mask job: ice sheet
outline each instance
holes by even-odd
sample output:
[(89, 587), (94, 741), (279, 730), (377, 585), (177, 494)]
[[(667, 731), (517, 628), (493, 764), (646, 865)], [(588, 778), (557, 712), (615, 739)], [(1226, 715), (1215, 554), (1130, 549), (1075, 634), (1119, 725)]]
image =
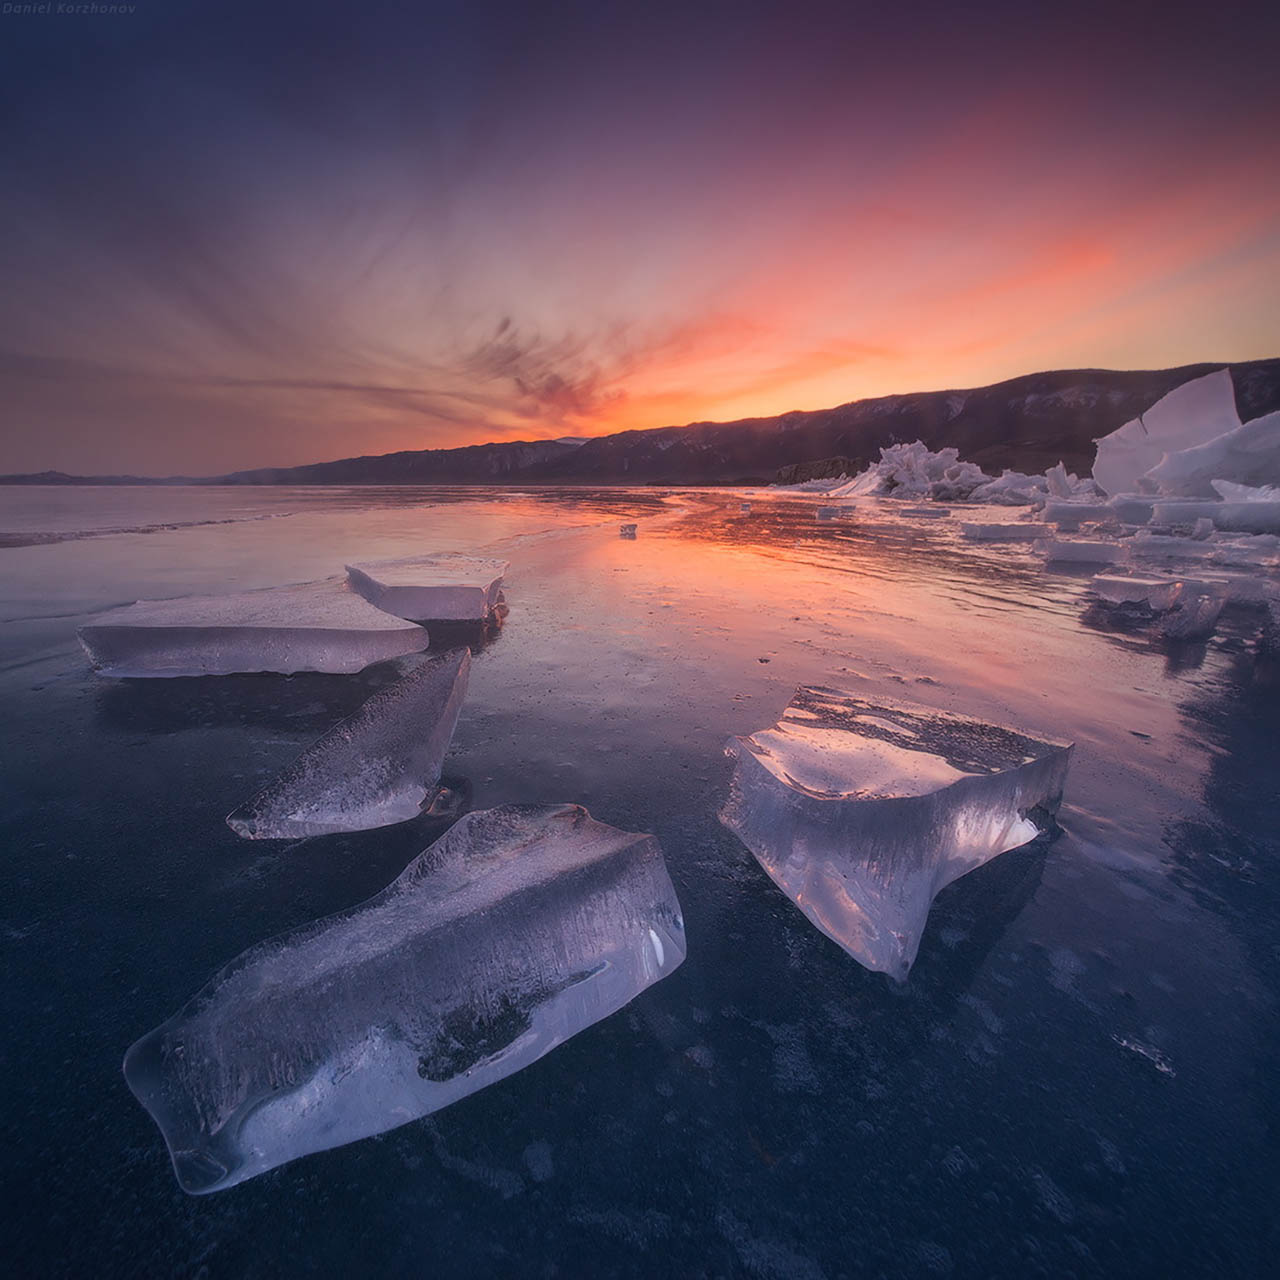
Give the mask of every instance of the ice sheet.
[(496, 605), (503, 578), (509, 567), (508, 561), (459, 555), (434, 555), (347, 565), (346, 570), (351, 587), (376, 607), (397, 616), (419, 622), (461, 622), (482, 621), (491, 615)]
[(176, 677), (259, 672), (357, 672), (372, 663), (426, 649), (429, 634), (422, 628), (375, 608), (336, 578), (324, 581), (215, 596), (191, 596), (168, 600), (142, 601), (105, 613), (78, 629), (81, 644), (100, 674), (115, 677)]
[(462, 649), (420, 666), (417, 670), (369, 699), (356, 713), (318, 740), (262, 791), (227, 817), (228, 824), (241, 836), (258, 839), (292, 839), (385, 826), (416, 817), (433, 796), (465, 696), (471, 665), (470, 650)]
[(1036, 740), (1005, 728), (907, 703), (867, 698), (834, 689), (800, 688), (777, 726), (726, 744), (737, 766), (720, 820), (740, 837), (775, 882), (818, 928), (867, 967), (904, 979), (915, 957), (932, 901), (939, 889), (982, 863), (1033, 838), (1039, 831), (1031, 811), (1055, 812), (1063, 790), (1071, 749), (1069, 744)]
[(133, 1045), (123, 1063), (128, 1085), (161, 1128), (181, 1186), (192, 1194), (224, 1189), (300, 1156), (368, 1137), (429, 1114), (523, 1068), (584, 1028), (616, 1011), (680, 964), (686, 952), (681, 912), (656, 839), (596, 823), (579, 805), (509, 806), (466, 815), (380, 894), (359, 906), (259, 944), (228, 964), (177, 1014)]

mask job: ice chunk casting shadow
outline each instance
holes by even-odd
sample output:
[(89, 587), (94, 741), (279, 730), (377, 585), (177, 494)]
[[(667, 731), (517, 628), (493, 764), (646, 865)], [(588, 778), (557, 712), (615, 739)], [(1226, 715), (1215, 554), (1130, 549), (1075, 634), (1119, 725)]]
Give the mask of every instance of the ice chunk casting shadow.
[(466, 815), (369, 902), (255, 946), (220, 971), (181, 1011), (133, 1045), (124, 1059), (125, 1079), (165, 1135), (179, 1183), (191, 1194), (220, 1190), (301, 1156), (371, 1136), (427, 1115), (523, 1068), (672, 972), (686, 956), (682, 914), (656, 839), (600, 824), (577, 805), (509, 806)]
[(833, 689), (800, 688), (775, 728), (728, 741), (727, 751), (737, 762), (721, 821), (742, 840), (773, 879), (812, 922), (865, 966), (904, 980), (914, 961), (933, 898), (943, 887), (996, 856), (1033, 840), (1060, 804), (1072, 747), (1068, 744), (1037, 740), (1003, 727), (908, 703), (866, 698)]

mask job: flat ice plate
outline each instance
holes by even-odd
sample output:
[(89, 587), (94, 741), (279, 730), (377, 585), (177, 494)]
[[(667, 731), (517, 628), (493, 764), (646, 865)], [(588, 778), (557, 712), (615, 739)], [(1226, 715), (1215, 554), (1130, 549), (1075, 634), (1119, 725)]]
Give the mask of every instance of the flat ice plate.
[(308, 670), (343, 673), (358, 671), (371, 663), (424, 650), (429, 640), (425, 629), (379, 610), (336, 579), (215, 596), (191, 596), (167, 600), (143, 601), (107, 612), (78, 630), (81, 643), (100, 673), (113, 676), (165, 677), (267, 671), (287, 673)]
[(356, 569), (388, 586), (487, 586), (496, 578), (501, 578), (509, 567), (509, 562), (497, 559), (486, 559), (459, 555), (419, 557), (361, 563), (347, 566), (348, 571)]
[(346, 565), (350, 586), (372, 604), (396, 616), (421, 621), (478, 621), (489, 617), (498, 602), (498, 591), (509, 563), (501, 560), (449, 554)]

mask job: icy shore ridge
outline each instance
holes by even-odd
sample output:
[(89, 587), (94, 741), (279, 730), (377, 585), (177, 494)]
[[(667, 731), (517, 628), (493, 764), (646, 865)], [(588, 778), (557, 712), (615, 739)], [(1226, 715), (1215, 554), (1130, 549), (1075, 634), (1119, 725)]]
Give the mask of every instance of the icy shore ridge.
[(577, 805), (509, 806), (467, 814), (376, 897), (352, 909), (254, 946), (219, 972), (181, 1011), (130, 1047), (123, 1067), (128, 1084), (164, 1134), (180, 1185), (193, 1194), (226, 1188), (295, 1158), (377, 1134), (438, 1110), (526, 1066), (672, 972), (686, 956), (681, 911), (656, 839), (600, 824)]
[(997, 855), (1029, 842), (1059, 806), (1072, 748), (1070, 744), (1036, 740), (1006, 728), (902, 702), (870, 700), (831, 688), (800, 688), (776, 726), (743, 738), (730, 739), (725, 749), (737, 762), (721, 821), (741, 839), (771, 877), (814, 924), (868, 968), (904, 979), (913, 963), (933, 898), (944, 886)]
[(302, 671), (354, 673), (375, 662), (426, 650), (429, 636), (424, 629), (376, 608), (335, 579), (208, 597), (195, 596), (159, 601), (141, 601), (103, 614), (77, 630), (81, 644), (100, 674), (116, 677), (177, 677), (259, 672), (294, 673)]
[(342, 831), (366, 830), (415, 818), (434, 793), (466, 693), (471, 665), (471, 652), (465, 648), (439, 659), (425, 662), (417, 670), (369, 699), (357, 712), (324, 735), (263, 790), (227, 817), (228, 824), (242, 837), (260, 839), (296, 839)]
[(1263, 532), (1280, 527), (1280, 510), (1240, 512), (1242, 503), (1276, 503), (1278, 494), (1268, 487), (1280, 480), (1280, 411), (1240, 423), (1230, 369), (1223, 369), (1175, 387), (1138, 418), (1095, 440), (1097, 448), (1091, 478), (1077, 478), (1060, 463), (1038, 476), (1008, 470), (993, 478), (972, 462), (962, 461), (954, 446), (932, 451), (920, 441), (893, 444), (880, 449), (880, 459), (852, 478), (806, 482), (789, 488), (835, 498), (886, 496), (1054, 508), (1053, 520), (1071, 517), (1066, 505), (1096, 505), (1089, 518), (1098, 518), (1097, 502), (1110, 495), (1109, 509), (1120, 519), (1142, 523), (1151, 518), (1150, 510), (1125, 500), (1138, 493), (1210, 500), (1217, 509), (1234, 503), (1230, 519), (1245, 520), (1240, 531)]

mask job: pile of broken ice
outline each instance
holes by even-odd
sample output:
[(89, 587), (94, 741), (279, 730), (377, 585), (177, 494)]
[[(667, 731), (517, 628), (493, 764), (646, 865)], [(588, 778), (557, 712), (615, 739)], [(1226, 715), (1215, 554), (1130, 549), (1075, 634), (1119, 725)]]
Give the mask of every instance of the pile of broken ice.
[[(971, 542), (1026, 544), (1047, 564), (1067, 567), (1108, 566), (1108, 577), (1145, 564), (1152, 568), (1153, 589), (1142, 602), (1123, 602), (1164, 616), (1159, 629), (1170, 639), (1202, 639), (1211, 633), (1224, 604), (1266, 605), (1280, 596), (1280, 411), (1240, 422), (1229, 368), (1191, 380), (1166, 395), (1142, 415), (1099, 439), (1091, 477), (1079, 479), (1060, 463), (1040, 476), (1008, 471), (993, 478), (949, 447), (934, 452), (919, 441), (883, 447), (880, 459), (856, 476), (809, 483), (803, 487), (827, 499), (857, 496), (1024, 507), (1028, 515), (1012, 520), (965, 520), (960, 533)], [(1098, 590), (1099, 601), (1112, 603), (1106, 590)], [(903, 506), (902, 515), (928, 509)], [(1248, 584), (1239, 580), (1241, 570), (1252, 575)]]

